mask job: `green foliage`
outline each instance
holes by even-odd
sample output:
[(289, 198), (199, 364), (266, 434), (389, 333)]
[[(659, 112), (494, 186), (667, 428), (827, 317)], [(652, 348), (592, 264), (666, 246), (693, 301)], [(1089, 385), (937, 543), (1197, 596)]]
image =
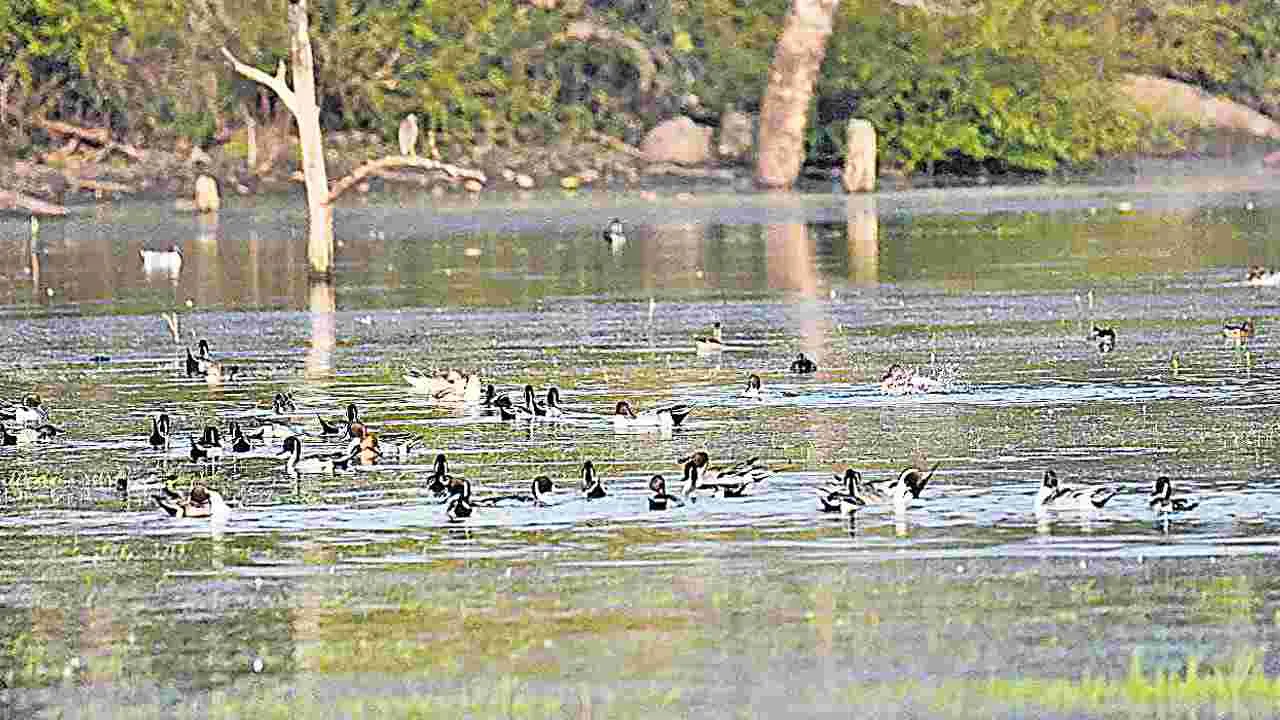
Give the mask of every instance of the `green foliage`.
[[(1146, 72), (1185, 79), (1269, 111), (1280, 111), (1280, 7), (1270, 0), (1126, 0), (1110, 4), (1090, 0), (989, 0), (980, 14), (936, 16), (881, 0), (847, 0), (841, 5), (822, 71), (808, 143), (811, 161), (832, 161), (842, 153), (844, 119), (868, 117), (878, 129), (884, 163), (908, 171), (933, 168), (1047, 171), (1145, 147), (1159, 139), (1160, 129), (1117, 102), (1111, 87), (1123, 72)], [(650, 124), (679, 108), (684, 94), (694, 92), (713, 113), (729, 105), (756, 111), (789, 0), (586, 1), (586, 10), (538, 10), (526, 2), (447, 3), (440, 0), (312, 0), (313, 40), (325, 127), (371, 129), (391, 138), (402, 115), (417, 111), (442, 142), (555, 140), (598, 128), (634, 141)], [(12, 75), (28, 112), (99, 124), (152, 141), (184, 137), (206, 143), (244, 108), (260, 113), (262, 89), (228, 71), (216, 49), (225, 44), (242, 59), (270, 71), (288, 55), (285, 0), (200, 2), (193, 0), (0, 0), (0, 78)], [(619, 43), (562, 39), (566, 24), (584, 18), (645, 43), (659, 69), (653, 96), (641, 96), (636, 60)]]

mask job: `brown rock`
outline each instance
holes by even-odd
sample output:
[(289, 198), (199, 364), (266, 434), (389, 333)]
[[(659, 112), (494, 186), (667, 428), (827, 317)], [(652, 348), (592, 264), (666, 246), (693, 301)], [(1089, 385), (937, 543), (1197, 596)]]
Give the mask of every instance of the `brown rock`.
[(464, 184), (464, 188), (467, 192), (474, 193), (480, 193), (484, 186), (478, 181), (474, 179), (468, 179)]
[(1123, 77), (1117, 88), (1138, 108), (1147, 111), (1157, 118), (1180, 120), (1194, 125), (1236, 130), (1263, 137), (1280, 138), (1280, 125), (1255, 110), (1229, 100), (1214, 97), (1196, 87), (1173, 80), (1149, 76), (1129, 74)]
[(532, 177), (526, 174), (517, 174), (515, 177), (515, 182), (518, 187), (522, 189), (532, 189), (535, 183)]
[(688, 165), (705, 164), (711, 157), (712, 129), (698, 125), (688, 117), (681, 116), (666, 121), (651, 129), (642, 142), (640, 148), (644, 160), (649, 163), (670, 162)]
[(721, 160), (736, 162), (748, 161), (754, 146), (754, 122), (750, 115), (734, 110), (729, 110), (722, 115), (717, 144), (717, 154)]

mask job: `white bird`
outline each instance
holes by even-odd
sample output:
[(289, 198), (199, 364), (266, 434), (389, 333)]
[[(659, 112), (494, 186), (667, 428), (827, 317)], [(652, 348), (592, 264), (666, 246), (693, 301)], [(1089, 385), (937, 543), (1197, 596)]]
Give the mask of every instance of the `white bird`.
[(1176, 497), (1172, 495), (1173, 490), (1171, 480), (1166, 476), (1161, 476), (1156, 479), (1149, 505), (1153, 511), (1160, 515), (1164, 515), (1187, 512), (1195, 509), (1200, 502), (1196, 499), (1184, 497)]
[(700, 337), (695, 339), (695, 348), (697, 355), (702, 356), (719, 354), (723, 351), (724, 347), (721, 322), (716, 321), (713, 327), (713, 335), (710, 337)]
[(143, 249), (139, 250), (145, 274), (167, 273), (176, 277), (180, 272), (183, 260), (179, 247), (175, 244), (171, 250), (155, 250)]
[(434, 400), (442, 402), (458, 402), (475, 403), (481, 400), (481, 382), (478, 375), (466, 374), (454, 369), (432, 374), (427, 374), (411, 367), (405, 371), (404, 378), (414, 392), (427, 395)]
[(699, 451), (679, 461), (684, 467), (683, 488), (683, 497), (690, 498), (700, 489), (707, 489), (726, 497), (741, 497), (747, 488), (772, 476), (772, 470), (759, 462), (759, 457), (755, 456), (729, 466), (709, 467), (709, 455), (703, 451)]

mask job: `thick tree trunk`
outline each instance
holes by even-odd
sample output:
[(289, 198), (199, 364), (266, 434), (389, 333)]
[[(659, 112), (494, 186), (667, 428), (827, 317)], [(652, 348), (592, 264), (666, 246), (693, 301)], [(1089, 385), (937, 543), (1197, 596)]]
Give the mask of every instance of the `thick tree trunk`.
[(793, 184), (799, 173), (804, 153), (804, 138), (810, 102), (840, 0), (794, 0), (774, 53), (761, 111), (756, 179), (760, 186), (768, 188), (788, 188)]
[(290, 0), (288, 15), (291, 38), (290, 60), (293, 66), (293, 89), (289, 88), (285, 81), (286, 66), (281, 62), (274, 76), (240, 62), (224, 47), (221, 51), (238, 73), (272, 89), (291, 112), (297, 123), (302, 152), (303, 172), (307, 191), (309, 215), (308, 257), (312, 275), (330, 276), (334, 270), (332, 212), (327, 202), (329, 193), (318, 107), (315, 94), (314, 65), (309, 34), (309, 24), (306, 0)]

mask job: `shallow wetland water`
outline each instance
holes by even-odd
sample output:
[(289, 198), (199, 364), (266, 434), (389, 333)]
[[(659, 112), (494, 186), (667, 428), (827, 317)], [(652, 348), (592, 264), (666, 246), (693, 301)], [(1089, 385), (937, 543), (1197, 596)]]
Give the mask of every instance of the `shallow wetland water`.
[[(1071, 189), (837, 198), (537, 202), (479, 207), (348, 207), (340, 214), (337, 291), (309, 288), (295, 199), (226, 209), (215, 225), (145, 204), (102, 209), (44, 224), (33, 244), (23, 221), (0, 222), (0, 398), (39, 392), (66, 438), (0, 452), (0, 717), (758, 717), (1271, 717), (1280, 702), (1280, 495), (1276, 483), (1280, 289), (1244, 285), (1247, 265), (1280, 265), (1277, 193)], [(186, 439), (209, 421), (266, 414), (279, 390), (295, 392), (300, 422), (339, 417), (349, 401), (383, 434), (422, 438), (408, 460), (345, 474), (290, 477), (271, 453), (205, 468), (184, 461)], [(605, 414), (622, 398), (642, 408), (679, 400), (696, 406), (685, 425), (669, 434), (617, 434), (608, 422), (520, 423), (430, 404), (408, 392), (400, 371), (406, 366), (474, 370), (503, 390), (558, 385), (568, 406)], [(647, 478), (659, 471), (677, 485), (679, 458), (701, 448), (720, 462), (759, 454), (776, 472), (743, 499), (708, 498), (664, 513), (647, 511)], [(813, 487), (849, 465), (881, 478), (913, 462), (942, 463), (937, 476), (905, 516), (868, 508), (849, 520), (819, 512)], [(424, 482), (437, 451), (482, 494), (522, 488), (540, 472), (559, 481), (550, 507), (480, 508), (465, 524), (451, 524)], [(150, 497), (171, 473), (183, 484), (204, 475), (234, 506), (226, 527), (163, 516)], [(1110, 483), (1123, 491), (1100, 512), (1038, 518), (1031, 510), (1041, 474), (1050, 466), (1071, 483)], [(247, 380), (215, 386), (185, 378), (162, 313), (177, 309), (184, 342), (206, 336), (219, 357), (249, 369)], [(887, 397), (876, 384), (893, 361), (948, 379), (947, 393)], [(1152, 481), (1161, 473), (1202, 502), (1194, 514), (1161, 522), (1147, 508)], [(148, 447), (149, 414), (165, 410), (179, 428), (170, 458)], [(181, 273), (144, 273), (138, 250), (180, 246)], [(592, 459), (611, 493), (597, 502), (576, 499), (578, 466)], [(718, 358), (697, 357), (692, 340), (721, 320), (728, 349)], [(1101, 356), (1085, 336), (1094, 320), (1117, 329), (1117, 350)], [(1222, 322), (1250, 318), (1259, 331), (1243, 348), (1222, 339)], [(628, 243), (613, 248), (599, 233), (611, 215), (628, 222)], [(818, 374), (794, 377), (786, 368), (801, 349), (818, 360)], [(765, 399), (741, 397), (749, 373), (762, 375)]]

